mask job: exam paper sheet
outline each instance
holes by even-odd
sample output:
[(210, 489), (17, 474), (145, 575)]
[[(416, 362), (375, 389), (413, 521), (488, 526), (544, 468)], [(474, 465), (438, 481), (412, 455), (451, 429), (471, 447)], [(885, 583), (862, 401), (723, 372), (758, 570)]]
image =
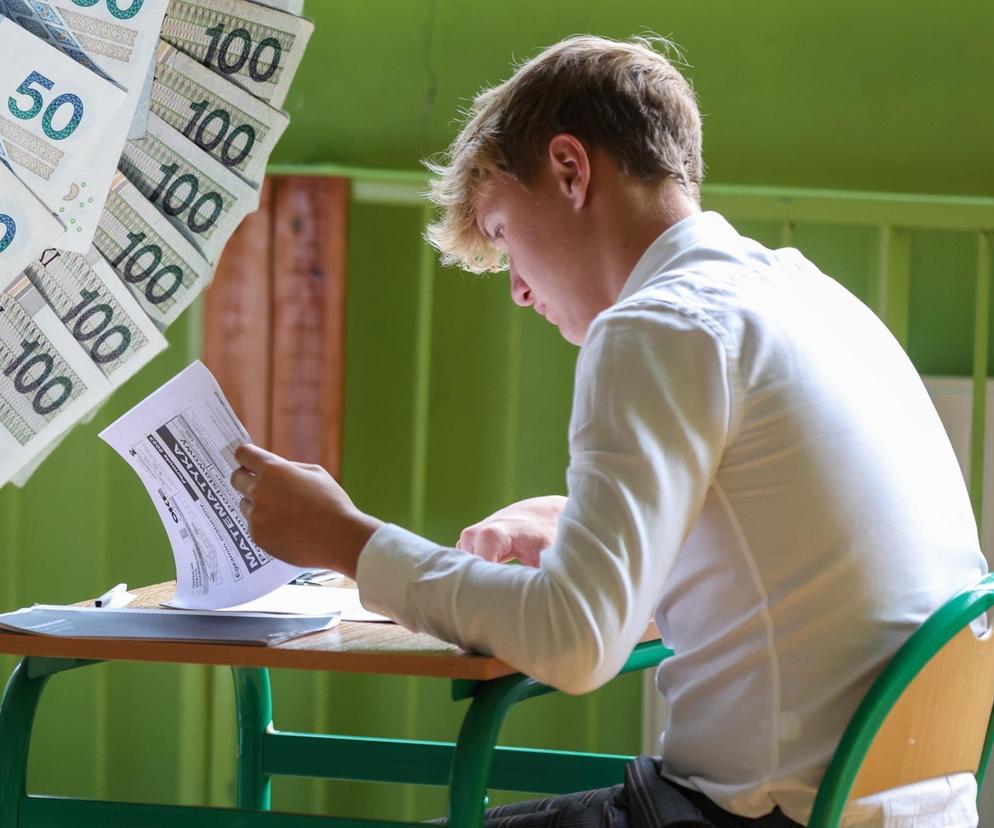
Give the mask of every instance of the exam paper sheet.
[(252, 541), (247, 523), (239, 508), (241, 496), (230, 485), (230, 475), (238, 465), (233, 456), (236, 447), (251, 440), (212, 375), (200, 361), (195, 362), (99, 434), (138, 473), (167, 531), (175, 560), (177, 585), (174, 605), (190, 609), (214, 609), (238, 605), (259, 598), (296, 577), (302, 570), (270, 556)]

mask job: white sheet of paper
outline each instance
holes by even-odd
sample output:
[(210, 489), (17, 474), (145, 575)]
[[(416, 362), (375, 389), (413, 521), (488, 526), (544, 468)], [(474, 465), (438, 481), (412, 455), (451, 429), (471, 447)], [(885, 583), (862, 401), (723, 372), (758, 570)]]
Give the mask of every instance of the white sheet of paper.
[(272, 557), (252, 541), (246, 520), (239, 510), (241, 495), (230, 486), (230, 475), (238, 465), (233, 456), (235, 448), (251, 439), (238, 419), (213, 376), (200, 361), (195, 362), (99, 434), (138, 473), (167, 531), (176, 563), (176, 605), (191, 609), (213, 609), (243, 604), (286, 584), (303, 571)]
[[(321, 615), (336, 612), (342, 612), (342, 621), (367, 621), (392, 622), (389, 618), (366, 610), (361, 606), (358, 589), (349, 587), (324, 587), (294, 584), (289, 584), (280, 587), (264, 596), (239, 605), (218, 609), (222, 612), (253, 612), (287, 614)], [(162, 605), (169, 607), (182, 609), (186, 607), (175, 599)]]

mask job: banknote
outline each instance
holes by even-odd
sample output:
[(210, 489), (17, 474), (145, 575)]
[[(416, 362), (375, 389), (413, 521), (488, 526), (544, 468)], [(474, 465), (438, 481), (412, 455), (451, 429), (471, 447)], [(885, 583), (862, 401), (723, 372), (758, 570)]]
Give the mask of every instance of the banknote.
[(155, 114), (150, 114), (147, 133), (144, 138), (127, 142), (120, 160), (120, 169), (143, 195), (213, 264), (217, 261), (225, 245), (246, 215), (258, 208), (259, 191), (194, 144)]
[(261, 186), (267, 161), (275, 146), (289, 124), (289, 116), (257, 99), (241, 88), (227, 81), (170, 44), (162, 40), (157, 52), (156, 78), (150, 103), (151, 110), (216, 160), (256, 187)]
[(282, 108), (288, 91), (314, 27), (310, 20), (244, 0), (170, 0), (162, 30), (162, 38), (191, 56), (221, 76), (242, 86), (254, 95), (276, 108)]
[(251, 2), (296, 15), (301, 15), (303, 12), (304, 0), (251, 0)]
[(143, 138), (147, 131), (148, 113), (155, 73), (155, 57), (154, 52), (150, 59), (137, 108), (128, 133), (128, 139)]
[[(0, 147), (0, 157), (8, 163), (15, 174), (65, 224), (74, 245), (92, 237), (106, 193), (107, 182), (100, 180), (94, 166), (94, 158), (124, 103), (125, 93), (112, 83), (93, 72), (82, 70), (76, 62), (7, 18), (0, 20)], [(62, 247), (69, 246), (64, 236)]]
[(24, 270), (28, 263), (64, 233), (64, 227), (33, 194), (4, 164), (0, 163), (0, 285), (5, 285)]
[(84, 350), (115, 388), (121, 385), (167, 346), (167, 342), (110, 266), (95, 248), (86, 256), (72, 252), (52, 249), (46, 251), (25, 270), (26, 274)]
[(69, 428), (110, 394), (112, 386), (74, 338), (28, 277), (21, 274), (0, 293), (0, 485), (6, 482)]
[(168, 0), (99, 0), (79, 3), (74, 0), (0, 0), (0, 6), (11, 19), (84, 65), (112, 80), (129, 94), (128, 104), (122, 109), (121, 117), (129, 117), (128, 111), (134, 113), (134, 122), (141, 127), (127, 137), (139, 137), (143, 134), (146, 115), (140, 106), (143, 93), (150, 91), (153, 54)]
[(160, 330), (165, 330), (211, 282), (214, 268), (185, 237), (174, 228), (122, 173), (113, 180), (94, 242), (96, 248), (121, 280), (125, 283), (143, 310)]
[(90, 208), (92, 216), (88, 233), (70, 232), (58, 243), (58, 247), (85, 253), (89, 249), (100, 207), (117, 169), (120, 153), (138, 108), (158, 40), (157, 34), (164, 16), (167, 0), (97, 0), (80, 3), (68, 0), (0, 0), (4, 3), (9, 17), (36, 36), (44, 40), (81, 64), (109, 79), (126, 92), (125, 101), (89, 160), (90, 194), (98, 194)]

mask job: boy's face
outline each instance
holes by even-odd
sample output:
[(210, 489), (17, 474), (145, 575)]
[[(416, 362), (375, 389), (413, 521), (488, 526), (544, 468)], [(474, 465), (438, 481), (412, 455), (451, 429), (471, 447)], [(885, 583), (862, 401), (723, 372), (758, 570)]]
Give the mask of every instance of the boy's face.
[(486, 237), (508, 257), (511, 295), (516, 304), (525, 307), (530, 306), (558, 328), (565, 339), (576, 345), (582, 345), (592, 319), (608, 305), (598, 301), (590, 272), (592, 263), (587, 248), (590, 235), (584, 232), (586, 217), (552, 171), (546, 169), (532, 184), (525, 186), (512, 176), (497, 173), (482, 186), (474, 202), (477, 224)]

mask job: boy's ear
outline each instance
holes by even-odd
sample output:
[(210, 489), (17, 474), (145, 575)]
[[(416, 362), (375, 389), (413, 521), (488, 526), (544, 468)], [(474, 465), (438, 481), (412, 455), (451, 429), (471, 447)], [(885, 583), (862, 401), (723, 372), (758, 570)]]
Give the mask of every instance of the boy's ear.
[(579, 209), (584, 206), (590, 181), (590, 158), (582, 141), (569, 133), (560, 133), (550, 139), (548, 151), (550, 169), (560, 192), (571, 200), (575, 209)]

